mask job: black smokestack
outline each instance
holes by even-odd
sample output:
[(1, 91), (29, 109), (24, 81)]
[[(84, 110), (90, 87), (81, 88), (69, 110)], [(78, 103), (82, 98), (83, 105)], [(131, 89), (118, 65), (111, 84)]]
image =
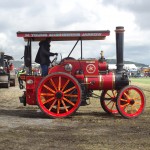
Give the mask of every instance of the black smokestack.
[(116, 61), (117, 68), (117, 72), (120, 73), (123, 71), (124, 62), (123, 61), (123, 54), (124, 48), (123, 50), (124, 46), (124, 30), (125, 32), (124, 27), (120, 26), (119, 26), (115, 28), (117, 29), (115, 30), (116, 34), (116, 54), (117, 60), (116, 58), (117, 63)]

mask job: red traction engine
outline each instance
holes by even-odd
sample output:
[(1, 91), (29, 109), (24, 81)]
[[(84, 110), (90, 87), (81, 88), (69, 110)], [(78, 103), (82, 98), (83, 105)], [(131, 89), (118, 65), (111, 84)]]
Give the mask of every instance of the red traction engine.
[[(99, 90), (103, 91), (99, 97), (101, 105), (105, 112), (109, 114), (115, 114), (120, 113), (123, 117), (128, 118), (134, 118), (139, 116), (143, 112), (145, 105), (145, 97), (142, 91), (137, 87), (129, 84), (129, 80), (126, 72), (123, 68), (123, 49), (124, 27), (116, 27), (116, 43), (117, 69), (114, 71), (110, 71), (107, 63), (104, 57), (102, 51), (100, 59), (82, 59), (82, 40), (102, 40), (109, 35), (109, 31), (59, 31), (37, 32), (17, 32), (17, 37), (23, 37), (29, 43), (25, 47), (25, 51), (24, 56), (25, 60), (25, 64), (29, 69), (29, 73), (21, 77), (26, 83), (26, 89), (22, 97), (20, 97), (20, 101), (25, 105), (27, 104), (32, 105), (38, 105), (41, 110), (47, 115), (55, 118), (66, 117), (76, 112), (80, 105), (86, 105), (88, 99), (94, 95), (94, 91)], [(48, 74), (46, 77), (32, 75), (31, 58), (31, 41), (39, 41), (44, 39), (49, 38), (53, 41), (62, 41), (77, 40), (75, 45), (69, 54), (68, 57), (64, 58), (58, 63), (54, 65), (51, 64)], [(78, 60), (70, 56), (75, 46), (77, 45), (78, 41), (81, 41), (81, 58)]]

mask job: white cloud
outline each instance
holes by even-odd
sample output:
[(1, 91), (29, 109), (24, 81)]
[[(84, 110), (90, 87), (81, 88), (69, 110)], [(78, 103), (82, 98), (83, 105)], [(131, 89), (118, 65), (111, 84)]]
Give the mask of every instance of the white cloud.
[[(140, 0), (127, 1), (119, 0), (109, 0), (105, 1), (99, 0), (94, 0), (90, 1), (84, 0), (70, 0), (72, 1), (64, 0), (43, 0), (45, 1), (37, 0), (19, 0), (6, 0), (4, 1), (0, 0), (0, 47), (8, 54), (12, 54), (16, 59), (20, 59), (22, 57), (24, 48), (24, 43), (23, 39), (16, 37), (16, 31), (25, 31), (68, 30), (110, 30), (111, 32), (110, 36), (104, 41), (92, 41), (84, 42), (84, 55), (87, 57), (94, 57), (98, 56), (101, 50), (103, 50), (106, 58), (114, 58), (116, 54), (115, 47), (115, 28), (120, 25), (125, 27), (125, 39), (124, 37), (125, 45), (125, 59), (128, 59), (139, 62), (149, 64), (149, 58), (148, 54), (150, 49), (149, 42), (150, 35), (149, 24), (146, 20), (150, 16), (150, 12), (148, 8), (149, 0), (144, 3)], [(52, 51), (60, 50), (65, 57), (72, 48), (75, 42), (65, 42), (65, 44), (60, 42), (53, 42)], [(38, 43), (33, 43), (33, 56), (35, 55), (38, 48)], [(80, 48), (79, 45), (75, 50)], [(140, 15), (144, 13), (144, 17)], [(77, 53), (77, 57), (80, 55)], [(137, 53), (138, 57), (135, 57)]]

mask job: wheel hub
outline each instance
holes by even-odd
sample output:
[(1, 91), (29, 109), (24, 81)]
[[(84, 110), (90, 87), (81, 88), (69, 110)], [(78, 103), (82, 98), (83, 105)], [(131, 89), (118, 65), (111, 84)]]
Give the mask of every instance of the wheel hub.
[(61, 92), (57, 92), (56, 94), (56, 98), (59, 99), (60, 99), (64, 96), (63, 95)]
[(131, 106), (132, 105), (136, 102), (132, 99), (130, 101)]

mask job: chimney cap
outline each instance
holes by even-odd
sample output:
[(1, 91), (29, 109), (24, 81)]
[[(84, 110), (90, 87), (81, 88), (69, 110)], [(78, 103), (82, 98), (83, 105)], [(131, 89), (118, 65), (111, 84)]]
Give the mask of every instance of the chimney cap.
[(125, 31), (123, 26), (117, 26), (115, 32), (124, 32)]

